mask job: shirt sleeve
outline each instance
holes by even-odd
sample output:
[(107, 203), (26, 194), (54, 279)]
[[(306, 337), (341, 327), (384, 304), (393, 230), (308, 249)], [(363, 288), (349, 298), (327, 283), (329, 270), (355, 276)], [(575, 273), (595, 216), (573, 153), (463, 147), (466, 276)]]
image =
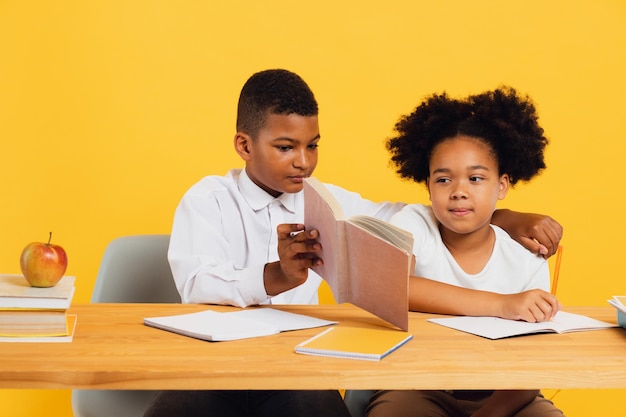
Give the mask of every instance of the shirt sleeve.
[(431, 211), (426, 206), (418, 205), (408, 205), (397, 213), (393, 215), (389, 222), (394, 225), (403, 229), (413, 235), (414, 242), (413, 247), (413, 253), (419, 260), (423, 255), (421, 251), (425, 248), (432, 248), (434, 245), (432, 241), (434, 232), (439, 233), (434, 222), (429, 220)]
[[(214, 195), (206, 192), (196, 192), (192, 189), (184, 196), (176, 210), (171, 235), (168, 257), (176, 285), (183, 303), (202, 303), (231, 305), (242, 307), (266, 302), (270, 298), (265, 291), (263, 276), (265, 263), (237, 268), (233, 260), (231, 246), (233, 241), (226, 238), (226, 222), (237, 220), (225, 218), (223, 211), (234, 212), (234, 210), (223, 210)], [(245, 236), (241, 236), (242, 241), (239, 251), (245, 250)]]

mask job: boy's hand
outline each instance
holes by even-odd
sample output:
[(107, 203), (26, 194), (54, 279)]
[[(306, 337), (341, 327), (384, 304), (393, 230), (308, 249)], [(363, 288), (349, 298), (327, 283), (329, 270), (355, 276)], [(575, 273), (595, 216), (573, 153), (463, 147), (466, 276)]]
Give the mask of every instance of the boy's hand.
[(503, 228), (511, 237), (533, 253), (541, 255), (546, 259), (556, 253), (561, 239), (563, 235), (563, 229), (561, 225), (551, 217), (539, 214), (514, 212), (506, 209), (496, 210), (492, 219), (493, 223)]
[(278, 253), (282, 268), (287, 276), (304, 274), (304, 280), (306, 280), (308, 268), (312, 266), (322, 264), (323, 260), (316, 255), (321, 249), (321, 245), (317, 240), (319, 233), (317, 230), (305, 230), (304, 225), (298, 224), (282, 224), (277, 227), (278, 243)]
[(275, 295), (296, 287), (304, 283), (308, 277), (308, 269), (315, 265), (319, 265), (323, 263), (322, 259), (316, 255), (321, 249), (321, 244), (316, 240), (319, 234), (317, 230), (306, 231), (303, 224), (282, 224), (277, 227), (279, 261), (272, 263), (266, 265), (264, 278), (267, 295)]
[(561, 225), (549, 216), (527, 213), (526, 215), (528, 220), (527, 231), (520, 234), (518, 241), (533, 253), (537, 253), (541, 255), (546, 259), (556, 253), (563, 234), (563, 229)]
[(535, 289), (516, 294), (501, 295), (501, 313), (500, 317), (513, 320), (521, 320), (529, 322), (539, 322), (551, 320), (556, 314), (560, 310), (561, 306), (556, 297), (545, 291), (539, 289)]

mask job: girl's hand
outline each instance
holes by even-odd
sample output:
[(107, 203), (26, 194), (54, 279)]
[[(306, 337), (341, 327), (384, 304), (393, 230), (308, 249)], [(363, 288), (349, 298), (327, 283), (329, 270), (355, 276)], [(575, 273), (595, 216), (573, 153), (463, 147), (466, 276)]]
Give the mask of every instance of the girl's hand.
[(541, 322), (551, 320), (561, 308), (559, 301), (555, 296), (545, 291), (539, 289), (535, 289), (516, 294), (501, 295), (500, 302), (501, 304), (500, 309), (501, 313), (500, 317), (513, 320), (521, 320), (529, 322)]

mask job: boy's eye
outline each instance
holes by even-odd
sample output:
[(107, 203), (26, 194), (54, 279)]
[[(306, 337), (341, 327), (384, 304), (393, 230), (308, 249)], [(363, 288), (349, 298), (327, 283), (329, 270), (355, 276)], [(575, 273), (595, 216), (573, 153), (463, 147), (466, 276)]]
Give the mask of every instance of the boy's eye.
[(319, 145), (316, 143), (312, 143), (314, 144), (309, 144), (308, 147), (311, 151), (312, 150), (317, 149)]
[(292, 147), (287, 145), (281, 145), (277, 146), (277, 148), (280, 152), (286, 152), (292, 149)]
[(470, 179), (471, 182), (478, 182), (483, 180), (483, 178), (478, 176), (471, 176)]

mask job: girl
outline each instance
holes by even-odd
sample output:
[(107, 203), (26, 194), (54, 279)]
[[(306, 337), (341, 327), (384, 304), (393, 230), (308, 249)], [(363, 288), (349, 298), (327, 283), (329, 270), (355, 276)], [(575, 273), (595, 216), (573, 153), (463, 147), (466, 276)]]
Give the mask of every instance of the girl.
[[(489, 224), (497, 202), (505, 197), (510, 187), (519, 181), (528, 181), (544, 169), (543, 151), (548, 141), (538, 123), (534, 105), (528, 97), (520, 97), (513, 88), (502, 88), (460, 100), (452, 99), (445, 94), (432, 96), (396, 124), (397, 136), (386, 142), (400, 176), (427, 185), (432, 206), (410, 205), (394, 216), (391, 222), (413, 233), (415, 241), (413, 251), (416, 259), (415, 276), (410, 278), (409, 308), (414, 311), (460, 315), (493, 316), (534, 322), (551, 319), (560, 307), (557, 299), (549, 293), (549, 270), (546, 260), (527, 251), (500, 228)], [(491, 416), (563, 416), (562, 412), (536, 390), (520, 391), (381, 391), (374, 394), (367, 411), (368, 416)], [(481, 302), (468, 303), (457, 291), (462, 288), (483, 289)]]

